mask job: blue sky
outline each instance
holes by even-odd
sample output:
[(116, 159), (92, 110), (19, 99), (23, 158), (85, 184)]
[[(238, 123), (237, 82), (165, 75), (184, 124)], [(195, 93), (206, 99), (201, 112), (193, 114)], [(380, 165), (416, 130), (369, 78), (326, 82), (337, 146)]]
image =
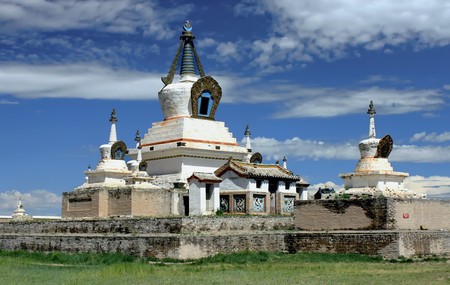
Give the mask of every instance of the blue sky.
[(0, 124), (2, 159), (0, 165), (0, 215), (10, 215), (20, 195), (27, 210), (31, 215), (60, 215), (60, 194), (82, 184), (87, 165), (95, 166), (99, 159), (98, 146), (108, 141), (110, 109), (116, 108), (119, 121), (117, 127), (119, 138), (132, 147), (136, 129), (145, 133), (152, 123), (164, 119), (156, 95), (163, 86), (160, 77), (166, 75), (175, 54), (184, 21), (190, 19), (196, 39), (196, 46), (206, 73), (213, 76), (223, 88), (223, 96), (215, 118), (224, 122), (241, 142), (246, 123), (250, 125), (254, 150), (263, 153), (265, 163), (287, 156), (289, 168), (316, 187), (326, 184), (336, 187), (343, 185), (338, 173), (352, 172), (359, 157), (357, 143), (368, 136), (368, 117), (366, 113), (370, 99), (375, 103), (377, 136), (392, 135), (395, 147), (390, 157), (394, 170), (411, 173), (406, 183), (409, 188), (432, 195), (450, 193), (450, 132), (449, 127), (450, 63), (450, 3), (444, 0), (357, 1), (353, 0), (327, 1), (316, 0), (238, 1), (95, 1), (0, 0)]

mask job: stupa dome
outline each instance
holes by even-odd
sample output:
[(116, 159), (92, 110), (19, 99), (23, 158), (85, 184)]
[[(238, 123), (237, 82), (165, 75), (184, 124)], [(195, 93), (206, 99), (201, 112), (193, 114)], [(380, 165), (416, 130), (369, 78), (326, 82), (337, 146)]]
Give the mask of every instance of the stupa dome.
[(165, 120), (166, 119), (177, 117), (187, 117), (192, 115), (191, 100), (191, 90), (194, 83), (198, 78), (195, 76), (189, 76), (182, 81), (175, 83), (170, 84), (162, 88), (158, 94), (159, 99), (164, 116)]

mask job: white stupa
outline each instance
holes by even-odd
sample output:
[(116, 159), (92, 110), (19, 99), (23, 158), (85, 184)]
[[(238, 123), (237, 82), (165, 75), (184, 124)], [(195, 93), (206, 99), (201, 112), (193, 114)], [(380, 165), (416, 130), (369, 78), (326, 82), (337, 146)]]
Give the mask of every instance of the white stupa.
[[(194, 37), (190, 23), (186, 20), (177, 52), (167, 77), (161, 78), (165, 86), (158, 92), (159, 99), (164, 116), (163, 121), (153, 123), (141, 141), (142, 161), (147, 163), (147, 171), (149, 175), (155, 178), (154, 183), (164, 187), (175, 182), (183, 182), (195, 172), (213, 173), (217, 168), (221, 166), (231, 157), (238, 160), (247, 160), (249, 151), (245, 147), (240, 146), (223, 122), (215, 121), (215, 113), (222, 95), (222, 90), (218, 82), (210, 76), (205, 75), (194, 45)], [(175, 72), (177, 68), (180, 54), (182, 54), (180, 69), (180, 76), (178, 82), (173, 82)], [(137, 159), (137, 149), (130, 149), (129, 154), (132, 158)]]
[(33, 218), (27, 214), (22, 203), (21, 199), (19, 199), (19, 201), (12, 215), (12, 219), (15, 220), (25, 220)]
[(351, 195), (352, 198), (369, 197), (381, 197), (406, 198), (413, 198), (420, 197), (413, 192), (405, 188), (403, 181), (410, 174), (403, 172), (395, 172), (388, 159), (388, 157), (393, 147), (393, 141), (391, 137), (387, 135), (381, 139), (376, 138), (375, 121), (375, 108), (371, 100), (367, 114), (369, 115), (369, 138), (361, 141), (359, 147), (361, 157), (359, 160), (353, 173), (347, 173), (338, 175), (344, 180), (344, 193)]
[[(148, 182), (151, 179), (145, 171), (142, 171), (142, 167), (140, 157), (127, 163), (124, 159), (127, 152), (127, 147), (125, 143), (117, 139), (116, 125), (117, 119), (115, 110), (113, 108), (110, 119), (111, 125), (109, 138), (109, 142), (100, 146), (100, 160), (95, 169), (93, 170), (89, 169), (85, 172), (86, 180), (84, 184), (76, 188), (75, 190), (80, 191), (98, 188), (123, 186), (131, 184), (146, 184), (142, 187), (149, 188), (157, 188)], [(139, 132), (137, 132), (136, 137), (137, 145), (137, 149), (140, 150), (140, 141)]]

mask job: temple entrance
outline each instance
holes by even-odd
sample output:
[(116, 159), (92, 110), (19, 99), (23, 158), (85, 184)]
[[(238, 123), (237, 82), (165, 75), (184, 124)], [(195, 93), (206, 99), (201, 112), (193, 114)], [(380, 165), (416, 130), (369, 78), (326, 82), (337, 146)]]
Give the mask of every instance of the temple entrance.
[(278, 189), (278, 180), (269, 180), (269, 184), (270, 200), (270, 213), (277, 213), (277, 197), (276, 193)]
[(184, 212), (184, 216), (189, 216), (189, 196), (183, 196), (183, 200)]

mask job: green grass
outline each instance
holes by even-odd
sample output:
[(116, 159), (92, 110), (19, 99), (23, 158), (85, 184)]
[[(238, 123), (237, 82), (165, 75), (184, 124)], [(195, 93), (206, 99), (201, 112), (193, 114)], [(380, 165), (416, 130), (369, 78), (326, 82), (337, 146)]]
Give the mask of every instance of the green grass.
[(190, 285), (201, 284), (357, 284), (450, 284), (450, 265), (445, 260), (436, 258), (426, 261), (390, 262), (377, 257), (353, 254), (328, 254), (308, 253), (294, 254), (245, 252), (226, 255), (219, 255), (195, 261), (182, 262), (171, 260), (141, 259), (119, 254), (99, 254), (33, 253), (18, 251), (8, 252), (0, 250), (0, 285), (15, 284), (186, 284)]

